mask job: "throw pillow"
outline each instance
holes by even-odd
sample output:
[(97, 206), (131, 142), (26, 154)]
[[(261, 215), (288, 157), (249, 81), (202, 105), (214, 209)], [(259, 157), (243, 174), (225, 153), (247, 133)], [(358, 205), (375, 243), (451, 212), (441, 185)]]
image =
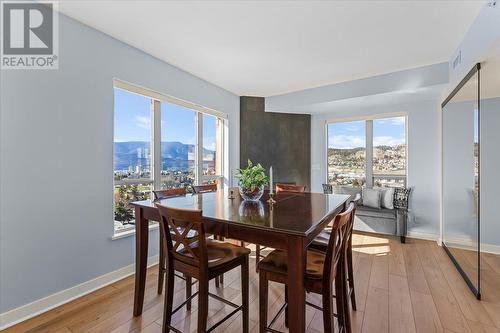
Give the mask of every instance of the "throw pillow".
[(394, 193), (395, 189), (393, 188), (377, 188), (381, 193), (381, 207), (383, 208), (390, 209), (394, 209)]
[(378, 189), (363, 188), (362, 191), (363, 205), (365, 206), (374, 208), (379, 209), (381, 208), (381, 191)]

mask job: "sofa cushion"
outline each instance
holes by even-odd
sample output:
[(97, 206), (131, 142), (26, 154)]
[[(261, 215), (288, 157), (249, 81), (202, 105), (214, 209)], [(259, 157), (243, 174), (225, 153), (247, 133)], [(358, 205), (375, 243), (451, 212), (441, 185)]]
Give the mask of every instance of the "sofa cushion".
[(391, 209), (383, 209), (385, 208), (379, 209), (370, 207), (362, 205), (358, 205), (356, 211), (356, 215), (361, 216), (359, 217), (363, 216), (379, 218), (391, 219), (396, 220), (395, 211)]
[(394, 202), (394, 195), (395, 189), (393, 188), (388, 188), (376, 187), (375, 189), (379, 190), (381, 193), (381, 207), (384, 208), (390, 209), (394, 209), (393, 200)]

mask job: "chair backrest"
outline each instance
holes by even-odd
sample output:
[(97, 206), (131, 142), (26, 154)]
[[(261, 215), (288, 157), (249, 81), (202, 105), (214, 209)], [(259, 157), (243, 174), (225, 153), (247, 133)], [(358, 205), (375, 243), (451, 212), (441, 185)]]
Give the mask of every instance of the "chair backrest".
[(351, 202), (346, 210), (338, 214), (335, 218), (327, 248), (323, 274), (323, 283), (326, 285), (331, 285), (333, 281), (342, 258), (345, 254), (348, 241), (350, 224), (353, 214), (355, 208), (355, 204)]
[(323, 189), (323, 193), (326, 194), (333, 194), (333, 185), (329, 184), (322, 184)]
[(361, 199), (361, 194), (357, 193), (351, 202), (351, 205), (355, 205), (354, 206), (352, 210), (350, 221), (348, 223), (348, 227), (347, 232), (348, 230), (347, 240), (347, 244), (344, 248), (344, 251), (347, 256), (347, 251), (352, 251), (352, 236), (355, 219), (355, 215), (357, 206)]
[(155, 200), (158, 200), (170, 197), (186, 195), (186, 189), (184, 188), (171, 188), (173, 189), (158, 190), (154, 190), (153, 192)]
[(216, 192), (217, 190), (217, 185), (215, 182), (214, 184), (202, 185), (197, 185), (193, 186), (193, 189), (194, 193), (201, 193), (212, 192)]
[(288, 184), (276, 183), (275, 188), (276, 186), (276, 193), (283, 192), (289, 192), (300, 193), (305, 192), (306, 186), (304, 185), (298, 185)]
[[(163, 235), (167, 241), (166, 246), (168, 262), (173, 262), (173, 260), (179, 260), (190, 265), (198, 267), (202, 270), (208, 269), (208, 259), (206, 243), (206, 237), (201, 210), (188, 210), (172, 208), (158, 204), (156, 204), (161, 218), (160, 228)], [(194, 244), (197, 246), (192, 246)]]

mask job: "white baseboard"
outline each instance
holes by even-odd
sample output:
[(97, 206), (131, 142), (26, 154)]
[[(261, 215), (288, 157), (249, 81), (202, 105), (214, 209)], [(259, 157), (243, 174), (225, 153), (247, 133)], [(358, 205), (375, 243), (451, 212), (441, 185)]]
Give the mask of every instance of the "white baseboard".
[(500, 247), (499, 245), (487, 244), (482, 243), (480, 247), (481, 253), (489, 253), (491, 254), (500, 255)]
[(434, 241), (438, 242), (439, 238), (439, 235), (426, 233), (422, 233), (418, 232), (408, 231), (407, 233), (407, 237), (410, 238), (411, 238)]
[[(477, 251), (477, 244), (469, 239), (461, 238), (447, 238), (446, 241), (447, 246), (466, 250), (470, 250)], [(480, 247), (481, 253), (488, 253), (498, 255), (500, 255), (500, 245), (481, 243)]]
[[(112, 272), (103, 275), (75, 286), (48, 296), (30, 303), (0, 314), (0, 330), (2, 330), (50, 310), (108, 285), (131, 275), (135, 274), (135, 264), (131, 264)], [(148, 258), (148, 267), (158, 264), (158, 255)]]

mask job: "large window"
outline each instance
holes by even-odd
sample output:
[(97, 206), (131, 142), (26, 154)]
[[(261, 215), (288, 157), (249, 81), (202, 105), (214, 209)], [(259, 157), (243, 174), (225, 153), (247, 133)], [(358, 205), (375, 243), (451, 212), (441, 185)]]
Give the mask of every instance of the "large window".
[(328, 183), (335, 185), (348, 186), (364, 186), (398, 187), (406, 185), (406, 116), (379, 118), (358, 121), (338, 122), (332, 122), (327, 125), (328, 138), (327, 161)]
[(366, 138), (365, 134), (366, 130), (364, 121), (354, 121), (352, 122), (333, 123), (328, 126), (328, 182), (337, 185), (351, 185), (358, 186), (365, 184), (366, 172)]
[(126, 230), (134, 226), (134, 215), (130, 202), (152, 198), (152, 189), (185, 188), (188, 192), (192, 191), (192, 184), (215, 183), (223, 175), (222, 164), (222, 141), (225, 116), (203, 108), (189, 103), (131, 86), (116, 80), (114, 92), (114, 209), (115, 233)]
[(151, 110), (151, 100), (146, 97), (115, 88), (115, 105), (114, 122), (115, 126), (114, 137), (114, 210), (115, 230), (127, 229), (133, 221), (133, 211), (128, 204), (132, 201), (148, 199), (153, 185), (152, 170), (151, 142), (152, 138), (151, 121), (152, 117)]

